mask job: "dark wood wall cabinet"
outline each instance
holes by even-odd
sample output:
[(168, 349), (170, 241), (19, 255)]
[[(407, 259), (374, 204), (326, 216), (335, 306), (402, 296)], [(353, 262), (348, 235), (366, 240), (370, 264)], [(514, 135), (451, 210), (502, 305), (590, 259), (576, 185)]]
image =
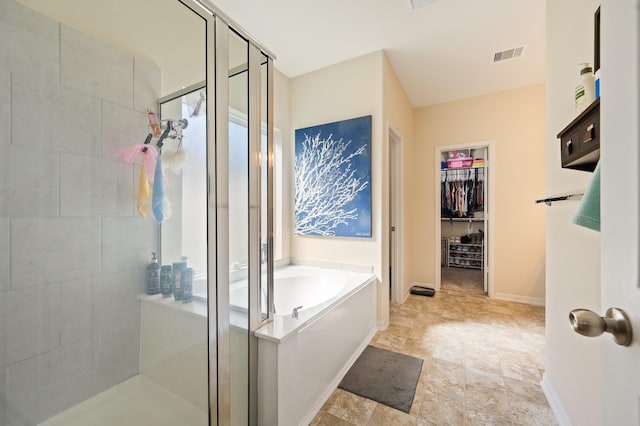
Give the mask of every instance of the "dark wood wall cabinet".
[(600, 99), (598, 98), (584, 111), (578, 116), (557, 135), (560, 140), (561, 154), (561, 163), (563, 168), (567, 168), (592, 172), (595, 168), (600, 156)]

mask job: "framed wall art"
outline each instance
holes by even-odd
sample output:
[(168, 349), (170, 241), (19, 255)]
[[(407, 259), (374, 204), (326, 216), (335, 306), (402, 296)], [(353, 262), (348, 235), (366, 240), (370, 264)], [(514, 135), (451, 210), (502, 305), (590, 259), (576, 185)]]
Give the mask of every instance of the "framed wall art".
[(370, 238), (372, 234), (371, 209), (371, 149), (372, 115), (295, 130), (295, 233), (300, 235)]

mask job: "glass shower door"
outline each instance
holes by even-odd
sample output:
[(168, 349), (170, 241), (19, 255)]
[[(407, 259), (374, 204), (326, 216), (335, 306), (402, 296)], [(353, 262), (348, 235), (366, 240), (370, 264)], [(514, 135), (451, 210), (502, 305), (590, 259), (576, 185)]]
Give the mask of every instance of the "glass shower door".
[(229, 34), (229, 120), (228, 124), (229, 164), (229, 297), (230, 330), (231, 420), (232, 425), (249, 425), (249, 376), (251, 367), (249, 361), (250, 330), (249, 325), (249, 294), (250, 256), (249, 245), (250, 227), (249, 136), (248, 120), (249, 114), (249, 101), (248, 42), (230, 29)]
[(268, 238), (272, 228), (269, 224), (273, 217), (266, 215), (271, 205), (268, 200), (272, 192), (267, 189), (268, 178), (271, 174), (267, 138), (263, 138), (263, 127), (267, 130), (267, 58), (253, 42), (218, 19), (216, 25), (217, 67), (228, 70), (225, 76), (221, 71), (217, 76), (217, 109), (216, 120), (217, 130), (216, 161), (217, 166), (218, 244), (228, 246), (228, 253), (218, 253), (218, 313), (219, 363), (219, 382), (220, 410), (228, 410), (221, 418), (229, 419), (231, 425), (257, 424), (257, 368), (258, 342), (252, 333), (269, 318), (270, 293), (267, 278), (272, 271), (272, 238)]

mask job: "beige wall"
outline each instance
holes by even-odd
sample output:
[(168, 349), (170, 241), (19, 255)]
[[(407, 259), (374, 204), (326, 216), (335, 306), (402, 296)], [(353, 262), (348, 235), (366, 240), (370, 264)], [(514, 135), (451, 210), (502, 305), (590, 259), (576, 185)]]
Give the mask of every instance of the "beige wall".
[[(402, 165), (399, 177), (402, 189), (400, 194), (401, 214), (400, 226), (396, 228), (400, 232), (402, 244), (400, 248), (401, 259), (400, 263), (401, 271), (401, 284), (403, 288), (402, 294), (406, 294), (410, 286), (407, 271), (409, 266), (410, 234), (413, 230), (409, 226), (409, 212), (408, 203), (412, 196), (412, 192), (415, 188), (411, 183), (407, 162), (413, 158), (414, 130), (413, 108), (402, 86), (385, 55), (383, 63), (383, 104), (384, 116), (383, 139), (384, 143), (383, 152), (383, 167), (384, 171), (383, 192), (383, 230), (389, 229), (389, 217), (387, 213), (389, 209), (389, 165), (388, 161), (389, 155), (389, 132), (387, 128), (393, 129), (401, 139), (401, 161)], [(383, 232), (382, 252), (383, 270), (388, 270), (389, 249), (388, 232)], [(385, 276), (382, 284), (389, 287)], [(384, 302), (385, 307), (388, 307), (388, 297)]]
[(545, 296), (545, 208), (534, 204), (534, 200), (543, 196), (545, 192), (543, 163), (545, 159), (544, 130), (545, 90), (543, 85), (529, 87), (420, 108), (415, 111), (415, 143), (410, 166), (411, 197), (408, 202), (410, 237), (408, 280), (429, 283), (435, 282), (435, 217), (436, 213), (435, 198), (435, 147), (442, 146), (494, 141), (495, 155), (490, 161), (494, 169), (495, 210), (492, 217), (495, 228), (494, 293), (499, 297), (542, 303)]
[[(292, 235), (291, 242), (291, 255), (294, 261), (308, 261), (371, 266), (379, 281), (383, 280), (381, 255), (382, 239), (381, 229), (382, 225), (383, 151), (382, 76), (383, 52), (376, 52), (300, 76), (291, 80), (291, 146), (294, 142), (293, 131), (300, 128), (368, 115), (372, 116), (372, 239), (350, 238), (315, 237)], [(379, 285), (378, 301), (388, 298), (386, 287)], [(293, 177), (293, 147), (290, 153), (290, 172)], [(384, 311), (379, 313), (378, 321), (386, 321)], [(290, 188), (293, 195), (293, 179), (290, 180)], [(289, 225), (294, 230), (293, 216)]]
[(287, 183), (292, 181), (292, 170), (290, 166), (289, 159), (293, 158), (293, 151), (291, 119), (290, 98), (290, 80), (283, 74), (275, 69), (274, 78), (274, 127), (281, 131), (282, 139), (282, 164), (276, 164), (275, 167), (281, 167), (282, 171), (284, 184), (280, 187), (275, 188), (276, 191), (282, 191), (282, 224), (276, 223), (274, 233), (276, 236), (280, 234), (281, 238), (276, 237), (276, 239), (281, 245), (282, 259), (290, 258), (291, 254), (291, 239), (292, 229), (291, 224), (293, 196), (291, 190), (291, 186)]
[[(568, 325), (568, 314), (570, 310), (580, 307), (600, 312), (600, 234), (577, 226), (570, 223), (578, 207), (578, 202), (563, 202), (546, 208), (547, 220), (546, 288), (547, 294), (546, 319), (546, 347), (547, 353), (543, 386), (550, 389), (564, 416), (573, 424), (602, 424), (601, 384), (602, 378), (602, 363), (601, 342), (596, 339), (587, 339), (574, 333)], [(568, 0), (559, 2), (547, 0), (547, 125), (546, 186), (547, 194), (554, 195), (584, 192), (592, 173), (561, 169), (559, 142), (556, 136), (575, 116), (573, 98), (573, 93), (577, 78), (577, 63), (593, 60), (593, 15), (600, 2), (596, 0)], [(567, 22), (580, 22), (571, 31), (567, 31)]]

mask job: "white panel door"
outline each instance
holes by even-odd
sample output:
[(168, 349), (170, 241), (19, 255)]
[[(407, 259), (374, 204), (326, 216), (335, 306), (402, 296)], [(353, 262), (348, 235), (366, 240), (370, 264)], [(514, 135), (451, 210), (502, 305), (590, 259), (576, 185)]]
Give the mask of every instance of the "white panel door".
[(601, 7), (601, 74), (602, 82), (601, 115), (602, 130), (601, 135), (601, 178), (602, 282), (602, 315), (610, 307), (622, 308), (629, 315), (635, 334), (630, 347), (616, 345), (609, 336), (601, 336), (604, 356), (603, 395), (603, 425), (640, 425), (640, 304), (639, 239), (640, 225), (639, 132), (640, 111), (638, 104), (640, 93), (639, 79), (640, 47), (639, 42), (640, 0), (603, 0)]

